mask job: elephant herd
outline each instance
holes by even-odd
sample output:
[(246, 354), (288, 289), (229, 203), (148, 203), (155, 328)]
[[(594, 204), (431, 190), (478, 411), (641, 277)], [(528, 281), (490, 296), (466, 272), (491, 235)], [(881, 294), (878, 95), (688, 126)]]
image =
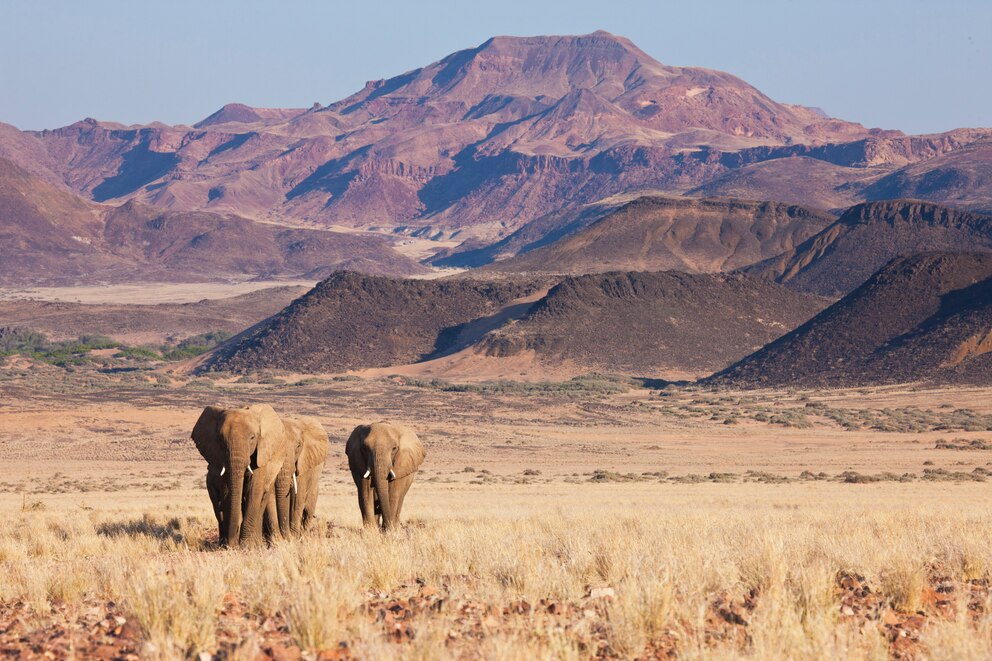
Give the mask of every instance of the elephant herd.
[[(195, 425), (190, 437), (207, 463), (206, 486), (217, 521), (220, 544), (227, 546), (251, 545), (302, 534), (314, 520), (320, 477), (329, 449), (328, 434), (316, 419), (305, 417), (280, 417), (270, 405), (258, 404), (240, 408), (205, 407)], [(404, 499), (425, 456), (425, 451), (415, 433), (404, 427), (385, 422), (357, 426), (347, 440), (345, 451), (357, 490), (358, 502), (364, 526), (388, 530), (397, 526)]]

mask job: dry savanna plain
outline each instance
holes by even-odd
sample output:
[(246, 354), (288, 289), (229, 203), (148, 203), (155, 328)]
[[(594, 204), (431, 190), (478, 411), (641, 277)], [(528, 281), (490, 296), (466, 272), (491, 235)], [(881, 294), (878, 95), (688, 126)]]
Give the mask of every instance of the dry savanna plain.
[[(0, 368), (0, 575), (0, 654), (14, 658), (434, 659), (637, 658), (988, 658), (992, 653), (992, 390), (903, 386), (836, 391), (720, 391), (605, 375), (541, 382), (454, 382), (402, 376), (186, 375), (162, 365), (107, 369), (95, 361), (60, 367), (12, 356)], [(317, 525), (303, 538), (256, 550), (222, 550), (204, 486), (205, 466), (188, 435), (203, 405), (269, 402), (280, 413), (316, 416), (330, 433), (332, 446), (323, 476)], [(343, 449), (347, 434), (359, 421), (400, 421), (418, 431), (428, 456), (407, 499), (402, 527), (389, 535), (363, 530)]]

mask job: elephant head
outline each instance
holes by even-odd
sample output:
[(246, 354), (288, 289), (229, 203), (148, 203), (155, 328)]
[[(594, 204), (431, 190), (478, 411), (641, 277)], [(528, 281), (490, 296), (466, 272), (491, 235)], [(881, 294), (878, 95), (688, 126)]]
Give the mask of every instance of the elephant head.
[(293, 534), (300, 534), (308, 525), (314, 516), (319, 487), (319, 480), (328, 452), (329, 438), (321, 423), (313, 418), (303, 417), (301, 418), (284, 418), (284, 424), (291, 444), (295, 446), (295, 467), (293, 488), (290, 499), (290, 529)]
[(204, 409), (194, 427), (191, 437), (200, 453), (208, 463), (208, 487), (218, 520), (221, 543), (230, 546), (237, 546), (244, 541), (254, 541), (259, 535), (265, 497), (280, 469), (286, 440), (282, 422), (269, 405), (254, 405), (245, 408), (225, 409), (209, 405)]
[(381, 525), (384, 530), (390, 530), (397, 525), (404, 498), (425, 456), (425, 450), (414, 432), (404, 427), (385, 422), (357, 426), (347, 440), (346, 449), (350, 469), (358, 489), (359, 504), (365, 526), (376, 526), (375, 504), (378, 503), (381, 513)]

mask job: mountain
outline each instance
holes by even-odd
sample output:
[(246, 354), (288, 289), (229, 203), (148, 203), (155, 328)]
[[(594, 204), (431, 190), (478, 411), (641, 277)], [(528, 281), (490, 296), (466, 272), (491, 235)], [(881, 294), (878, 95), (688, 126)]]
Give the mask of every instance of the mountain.
[[(372, 81), (346, 99), (305, 109), (265, 109), (230, 103), (192, 126), (125, 125), (88, 118), (58, 129), (27, 133), (0, 125), (0, 154), (42, 179), (101, 203), (133, 200), (171, 211), (209, 211), (294, 226), (372, 230), (391, 237), (413, 234), (461, 244), (439, 256), (449, 265), (478, 265), (492, 259), (483, 252), (527, 227), (523, 235), (494, 249), (498, 257), (512, 254), (520, 240), (530, 243), (566, 233), (577, 209), (618, 195), (650, 191), (772, 199), (813, 207), (836, 208), (896, 192), (983, 209), (992, 208), (992, 191), (982, 183), (982, 167), (992, 155), (977, 146), (950, 174), (926, 175), (925, 164), (992, 139), (992, 130), (962, 129), (932, 136), (908, 136), (831, 118), (814, 109), (776, 102), (744, 81), (721, 71), (661, 64), (624, 37), (599, 32), (578, 36), (498, 37), (392, 78)], [(970, 193), (957, 191), (964, 179), (975, 182)], [(974, 178), (959, 176), (968, 167)]]
[(53, 185), (6, 160), (0, 158), (0, 283), (7, 285), (70, 284), (108, 282), (169, 281), (189, 282), (244, 277), (296, 277), (319, 278), (340, 267), (399, 275), (423, 273), (427, 269), (395, 251), (386, 237), (348, 234), (314, 229), (293, 228), (257, 222), (229, 214), (166, 211), (133, 200), (116, 207), (94, 204)]
[(513, 278), (490, 281), (463, 278), (440, 280), (406, 280), (338, 272), (281, 312), (221, 346), (200, 369), (242, 372), (268, 368), (300, 372), (321, 373), (409, 365), (436, 366), (450, 358), (477, 373), (481, 360), (491, 359), (519, 366), (518, 358), (525, 355), (528, 373), (581, 373), (598, 370), (683, 378), (711, 373), (784, 333), (822, 309), (826, 301), (773, 284), (739, 275), (694, 275), (678, 273), (614, 273), (554, 280)]
[(774, 280), (793, 288), (826, 296), (839, 296), (851, 291), (887, 262), (897, 256), (927, 251), (955, 251), (992, 250), (992, 217), (913, 200), (894, 200), (859, 204), (845, 211), (839, 219), (819, 233), (780, 255), (743, 269), (749, 274)]
[(267, 368), (310, 373), (329, 373), (369, 367), (382, 367), (418, 361), (445, 350), (456, 339), (458, 326), (495, 313), (513, 300), (534, 292), (540, 286), (536, 283), (507, 281), (490, 282), (467, 279), (443, 280), (410, 280), (371, 276), (343, 271), (333, 274), (281, 312), (249, 329), (220, 347), (204, 365), (204, 369), (241, 372)]
[(778, 255), (799, 245), (831, 224), (834, 218), (826, 213), (798, 206), (768, 202), (675, 198), (651, 196), (634, 200), (578, 231), (554, 242), (485, 267), (485, 271), (516, 272), (595, 273), (615, 270), (652, 271), (675, 269), (687, 272), (710, 272), (732, 270)]
[(992, 253), (926, 253), (892, 260), (857, 289), (798, 328), (707, 380), (711, 384), (732, 387), (836, 387), (867, 384), (913, 382), (992, 384)]
[(591, 35), (556, 37), (499, 37), (390, 79), (373, 81), (347, 99), (305, 110), (273, 110), (230, 104), (193, 126), (128, 126), (89, 119), (58, 129), (20, 134), (37, 144), (14, 150), (51, 172), (72, 189), (98, 201), (136, 199), (179, 211), (209, 209), (254, 217), (358, 226), (431, 226), (449, 234), (462, 229), (463, 237), (498, 238), (526, 222), (573, 202), (590, 202), (639, 186), (681, 187), (725, 166), (700, 160), (701, 149), (732, 153), (747, 148), (860, 140), (875, 134), (857, 124), (829, 118), (809, 108), (778, 103), (731, 74), (704, 69), (663, 65), (623, 38), (600, 31)]
[(489, 333), (479, 344), (478, 351), (489, 356), (508, 357), (533, 351), (543, 364), (572, 364), (576, 371), (598, 370), (677, 379), (692, 378), (721, 369), (800, 324), (822, 309), (825, 302), (817, 297), (804, 295), (774, 284), (734, 274), (690, 274), (675, 272), (616, 272), (567, 278), (554, 287), (519, 320)]

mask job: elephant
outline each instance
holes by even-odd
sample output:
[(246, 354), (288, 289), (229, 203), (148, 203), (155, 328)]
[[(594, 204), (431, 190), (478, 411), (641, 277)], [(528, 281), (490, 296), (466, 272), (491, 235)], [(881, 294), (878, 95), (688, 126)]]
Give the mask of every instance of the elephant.
[[(223, 546), (236, 547), (242, 544), (254, 544), (260, 541), (264, 510), (270, 502), (269, 495), (282, 468), (289, 448), (283, 422), (269, 405), (253, 405), (244, 408), (226, 409), (214, 406), (205, 407), (191, 432), (191, 437), (200, 453), (208, 463), (207, 487), (218, 523), (219, 540)], [(288, 513), (288, 492), (282, 505)]]
[[(358, 491), (358, 501), (364, 525), (370, 527), (381, 526), (383, 531), (389, 531), (397, 526), (404, 499), (426, 454), (423, 446), (414, 432), (407, 428), (386, 422), (378, 422), (367, 425), (360, 425), (353, 430), (346, 444), (346, 451), (350, 469)], [(381, 511), (381, 521), (376, 517)]]
[(280, 526), (285, 534), (299, 535), (308, 528), (314, 518), (320, 478), (328, 454), (329, 442), (328, 435), (318, 420), (307, 417), (283, 418), (286, 431), (295, 449), (293, 483), (289, 501), (289, 512), (288, 531), (281, 520)]

